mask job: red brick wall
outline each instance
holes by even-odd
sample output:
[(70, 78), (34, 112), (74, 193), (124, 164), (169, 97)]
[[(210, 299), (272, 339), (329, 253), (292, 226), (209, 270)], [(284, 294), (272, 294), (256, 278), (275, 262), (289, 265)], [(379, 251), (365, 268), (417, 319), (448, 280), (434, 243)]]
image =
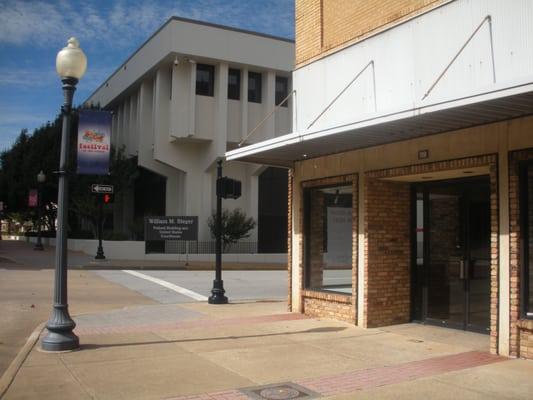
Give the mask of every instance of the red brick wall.
[(533, 159), (533, 150), (525, 150), (523, 151), (511, 153), (509, 163), (509, 199), (510, 225), (509, 229), (510, 237), (510, 344), (510, 355), (513, 356), (533, 359), (533, 320), (521, 320), (520, 315), (520, 289), (521, 271), (520, 244), (521, 234), (520, 230), (519, 179), (519, 161)]
[(365, 327), (376, 327), (409, 322), (410, 318), (410, 187), (409, 183), (403, 183), (367, 178), (365, 182), (365, 245), (366, 249), (365, 264)]

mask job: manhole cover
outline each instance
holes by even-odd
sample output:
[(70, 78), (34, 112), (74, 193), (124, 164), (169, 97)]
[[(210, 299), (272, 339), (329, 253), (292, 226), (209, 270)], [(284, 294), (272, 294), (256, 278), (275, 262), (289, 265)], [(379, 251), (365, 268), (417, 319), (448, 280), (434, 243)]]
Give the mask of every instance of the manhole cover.
[(253, 399), (262, 400), (309, 400), (314, 399), (319, 396), (319, 394), (291, 382), (287, 382), (289, 383), (274, 384), (242, 389), (240, 391), (244, 393)]
[(270, 388), (264, 389), (258, 394), (265, 399), (270, 400), (282, 400), (295, 399), (300, 396), (300, 392), (296, 389), (285, 387), (278, 388)]

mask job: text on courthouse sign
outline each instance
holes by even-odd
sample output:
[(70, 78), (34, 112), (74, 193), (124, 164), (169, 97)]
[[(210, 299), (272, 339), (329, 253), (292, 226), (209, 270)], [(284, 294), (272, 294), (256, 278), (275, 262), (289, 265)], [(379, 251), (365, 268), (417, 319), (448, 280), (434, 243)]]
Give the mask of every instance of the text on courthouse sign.
[(145, 241), (183, 240), (190, 241), (194, 241), (198, 240), (198, 216), (161, 216), (159, 217), (145, 217)]

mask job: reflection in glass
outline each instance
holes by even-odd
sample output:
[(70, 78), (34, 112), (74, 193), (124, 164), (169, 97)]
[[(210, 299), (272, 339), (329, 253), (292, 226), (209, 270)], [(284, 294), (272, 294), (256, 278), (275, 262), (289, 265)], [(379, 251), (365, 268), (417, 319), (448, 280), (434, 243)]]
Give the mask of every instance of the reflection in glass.
[(352, 294), (352, 234), (353, 230), (352, 213), (352, 185), (329, 187), (313, 188), (306, 190), (306, 206), (305, 215), (306, 239), (305, 243), (306, 251), (306, 288), (334, 291), (348, 294)]

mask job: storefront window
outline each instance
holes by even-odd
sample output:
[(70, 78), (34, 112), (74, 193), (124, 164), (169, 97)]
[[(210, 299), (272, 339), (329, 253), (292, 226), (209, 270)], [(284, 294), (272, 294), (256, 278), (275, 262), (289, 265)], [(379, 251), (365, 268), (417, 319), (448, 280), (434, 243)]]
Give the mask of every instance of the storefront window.
[(352, 185), (311, 188), (305, 190), (305, 215), (304, 219), (305, 239), (305, 277), (306, 289), (332, 291), (347, 294), (352, 294), (352, 236), (353, 228), (352, 205)]
[(529, 318), (533, 318), (533, 162), (524, 165), (521, 171), (521, 206), (522, 234), (523, 276), (524, 278), (522, 288), (522, 294), (523, 314)]

